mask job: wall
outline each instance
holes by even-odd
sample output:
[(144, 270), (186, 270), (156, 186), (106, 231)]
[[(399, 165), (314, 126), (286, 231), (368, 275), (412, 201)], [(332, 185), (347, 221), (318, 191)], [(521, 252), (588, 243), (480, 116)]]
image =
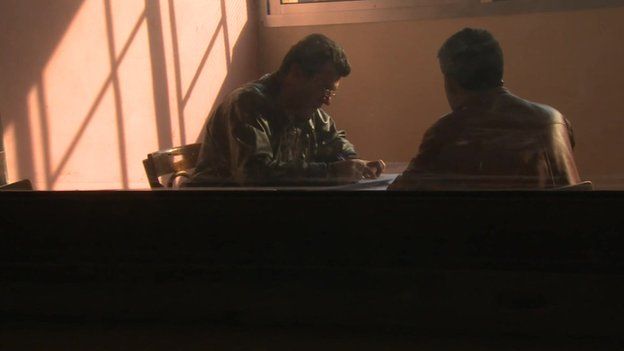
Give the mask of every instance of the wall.
[(624, 46), (620, 45), (624, 32), (624, 7), (598, 9), (462, 18), (300, 27), (260, 28), (260, 39), (263, 72), (276, 69), (288, 48), (307, 33), (320, 32), (332, 37), (345, 48), (353, 67), (353, 73), (342, 82), (334, 103), (328, 109), (364, 158), (381, 158), (387, 161), (407, 161), (415, 154), (424, 132), (436, 119), (449, 111), (443, 91), (443, 85), (436, 58), (437, 50), (448, 36), (466, 26), (481, 27), (490, 30), (500, 41), (506, 56), (506, 86), (521, 97), (555, 106), (573, 122), (577, 141), (575, 153), (582, 178), (593, 180), (598, 189), (624, 187), (624, 155), (620, 151), (624, 145), (624, 125), (621, 114), (624, 109), (621, 88), (624, 84)]
[(257, 76), (257, 2), (253, 0), (4, 0), (0, 2), (0, 107), (9, 181), (27, 178), (32, 180), (36, 189), (114, 189), (147, 188), (148, 184), (141, 162), (149, 152), (197, 141), (206, 118), (222, 96), (236, 86)]

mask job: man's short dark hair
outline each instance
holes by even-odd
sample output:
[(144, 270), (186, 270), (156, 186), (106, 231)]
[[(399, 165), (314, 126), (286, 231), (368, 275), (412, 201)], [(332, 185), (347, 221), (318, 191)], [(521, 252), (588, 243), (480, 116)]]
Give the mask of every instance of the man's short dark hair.
[(500, 86), (502, 83), (504, 61), (502, 50), (498, 41), (485, 29), (464, 28), (447, 39), (438, 52), (438, 57), (443, 74), (452, 78), (463, 88), (469, 90), (485, 90)]
[(322, 67), (328, 62), (332, 63), (336, 71), (341, 77), (345, 77), (349, 75), (351, 71), (351, 67), (343, 50), (338, 44), (324, 35), (320, 34), (311, 34), (301, 40), (291, 48), (284, 58), (278, 72), (282, 75), (287, 74), (293, 64), (298, 64), (306, 75), (311, 76), (321, 71)]

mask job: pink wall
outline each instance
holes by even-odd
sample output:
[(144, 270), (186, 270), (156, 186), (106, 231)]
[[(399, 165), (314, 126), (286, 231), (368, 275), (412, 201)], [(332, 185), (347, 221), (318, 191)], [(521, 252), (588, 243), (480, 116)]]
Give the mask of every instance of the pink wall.
[(416, 153), (424, 131), (441, 116), (449, 111), (436, 58), (437, 50), (448, 36), (466, 26), (487, 28), (499, 39), (506, 55), (506, 85), (516, 94), (531, 100), (552, 105), (564, 113), (574, 125), (577, 142), (575, 153), (582, 178), (593, 180), (599, 189), (624, 188), (624, 139), (624, 100), (622, 96), (624, 64), (624, 6), (601, 9), (480, 17), (299, 27), (260, 28), (261, 69), (268, 72), (275, 69), (290, 46), (306, 34), (320, 32), (332, 37), (345, 48), (353, 67), (352, 74), (342, 82), (334, 103), (327, 109), (365, 158), (381, 158), (387, 161), (407, 161)]
[(206, 118), (223, 95), (242, 83), (257, 77), (257, 5), (255, 0), (85, 0), (3, 0), (0, 4), (0, 105), (9, 182), (29, 177), (37, 189), (114, 189), (147, 188), (148, 184), (141, 162), (148, 152), (197, 141)]
[(497, 35), (506, 53), (506, 85), (520, 96), (557, 107), (574, 123), (577, 141), (576, 156), (582, 176), (595, 182), (598, 188), (623, 188), (624, 156), (619, 151), (624, 145), (624, 126), (620, 111), (624, 110), (621, 88), (624, 82), (624, 46), (620, 45), (624, 30), (624, 7), (576, 11), (395, 22), (279, 28), (256, 28), (257, 0), (1, 0), (0, 5), (0, 107), (9, 181), (30, 178), (37, 189), (124, 189), (149, 187), (140, 161), (151, 151), (197, 141), (207, 116), (224, 95), (242, 83), (277, 68), (288, 47), (308, 33), (323, 32), (343, 44), (354, 67), (353, 74), (342, 82), (338, 95), (329, 110), (365, 158), (382, 158), (387, 161), (407, 161), (416, 151), (425, 129), (448, 110), (435, 55), (443, 40), (463, 26), (485, 27)]

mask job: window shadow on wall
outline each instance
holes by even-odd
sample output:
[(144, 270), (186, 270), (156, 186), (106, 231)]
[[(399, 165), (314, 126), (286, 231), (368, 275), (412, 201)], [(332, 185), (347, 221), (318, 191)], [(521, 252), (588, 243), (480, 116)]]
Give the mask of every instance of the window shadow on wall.
[[(17, 154), (16, 169), (8, 169), (9, 176), (13, 174), (13, 178), (22, 178), (31, 177), (35, 172), (32, 129), (30, 124), (28, 104), (28, 93), (34, 85), (37, 90), (37, 95), (42, 94), (42, 71), (56, 47), (84, 0), (47, 1), (23, 0), (2, 0), (0, 4), (0, 60), (0, 113), (4, 130), (12, 128), (17, 136), (16, 141)], [(40, 117), (44, 111), (38, 111)]]
[[(124, 117), (122, 88), (119, 78), (118, 69), (132, 46), (143, 24), (147, 25), (152, 84), (151, 90), (153, 95), (158, 146), (161, 150), (173, 146), (174, 141), (170, 101), (176, 104), (179, 139), (183, 145), (187, 141), (185, 108), (192, 95), (202, 93), (195, 90), (196, 84), (203, 71), (212, 68), (205, 65), (217, 41), (219, 31), (223, 31), (227, 58), (227, 72), (213, 105), (217, 104), (227, 92), (240, 83), (240, 74), (232, 74), (232, 68), (255, 65), (256, 59), (248, 57), (237, 57), (240, 40), (255, 42), (253, 27), (249, 22), (255, 19), (255, 0), (247, 0), (247, 20), (231, 52), (225, 0), (220, 0), (221, 16), (217, 29), (211, 39), (206, 45), (206, 50), (187, 89), (183, 90), (181, 79), (181, 65), (174, 2), (170, 0), (170, 28), (164, 28), (161, 2), (157, 0), (145, 0), (145, 9), (137, 19), (128, 37), (122, 42), (115, 42), (113, 26), (113, 13), (110, 0), (102, 0), (105, 9), (106, 41), (101, 44), (107, 46), (110, 64), (110, 72), (99, 89), (77, 130), (56, 164), (53, 164), (50, 148), (54, 137), (50, 131), (45, 86), (43, 72), (56, 47), (60, 42), (84, 0), (56, 2), (11, 0), (0, 3), (2, 26), (2, 46), (11, 48), (2, 53), (0, 64), (2, 76), (0, 83), (0, 112), (4, 129), (12, 128), (16, 138), (15, 145), (17, 152), (16, 169), (8, 169), (14, 178), (32, 178), (36, 173), (47, 189), (52, 189), (58, 181), (92, 121), (106, 94), (112, 90), (114, 104), (121, 188), (129, 188), (128, 166), (135, 167), (141, 165), (141, 160), (128, 159), (126, 134), (124, 128)], [(167, 73), (164, 37), (170, 34), (173, 39), (173, 54), (174, 71), (170, 79)], [(36, 94), (38, 111), (29, 111), (29, 94), (34, 86)], [(175, 83), (175, 100), (170, 99), (168, 85), (171, 78)], [(39, 145), (44, 155), (35, 155), (35, 145)], [(36, 116), (37, 126), (31, 125), (31, 116)]]
[[(251, 79), (257, 79), (260, 73), (259, 61), (260, 61), (257, 43), (258, 41), (257, 33), (258, 29), (255, 20), (257, 17), (258, 4), (252, 0), (247, 0), (247, 16), (248, 20), (242, 30), (238, 40), (230, 52), (228, 48), (227, 55), (228, 69), (227, 74), (215, 98), (215, 102), (209, 112), (204, 118), (204, 123), (199, 134), (196, 137), (193, 142), (201, 142), (205, 133), (206, 125), (221, 101), (232, 91), (245, 82), (240, 80), (240, 76), (236, 70), (246, 67), (255, 74)], [(255, 44), (251, 49), (241, 44), (246, 41), (253, 41)], [(221, 0), (223, 12), (225, 10), (226, 0)], [(229, 47), (229, 40), (226, 35), (226, 47)], [(224, 24), (227, 34), (227, 21)], [(181, 140), (187, 140), (186, 136)], [(183, 101), (188, 100), (187, 96)]]

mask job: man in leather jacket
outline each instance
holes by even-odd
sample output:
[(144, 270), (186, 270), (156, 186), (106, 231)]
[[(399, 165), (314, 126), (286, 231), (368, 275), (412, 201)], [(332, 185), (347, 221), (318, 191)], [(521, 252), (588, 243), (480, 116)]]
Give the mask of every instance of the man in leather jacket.
[(389, 190), (454, 190), (487, 189), (544, 189), (574, 184), (580, 181), (573, 154), (574, 139), (569, 121), (552, 107), (527, 101), (510, 93), (503, 85), (503, 56), (501, 46), (490, 33), (481, 29), (465, 28), (449, 38), (439, 50), (438, 56), (445, 83), (445, 90), (452, 112), (444, 116), (426, 131), (418, 153), (411, 161), (406, 170), (390, 185)]
[(311, 34), (292, 47), (285, 57), (278, 71), (264, 76), (233, 91), (216, 110), (208, 123), (194, 174), (187, 186), (270, 185), (302, 185), (355, 182), (363, 178), (377, 178), (385, 167), (383, 161), (368, 161), (359, 159), (352, 144), (345, 137), (345, 133), (337, 129), (333, 120), (320, 106), (330, 104), (341, 78), (349, 75), (351, 69), (343, 50), (332, 40), (321, 34)]

